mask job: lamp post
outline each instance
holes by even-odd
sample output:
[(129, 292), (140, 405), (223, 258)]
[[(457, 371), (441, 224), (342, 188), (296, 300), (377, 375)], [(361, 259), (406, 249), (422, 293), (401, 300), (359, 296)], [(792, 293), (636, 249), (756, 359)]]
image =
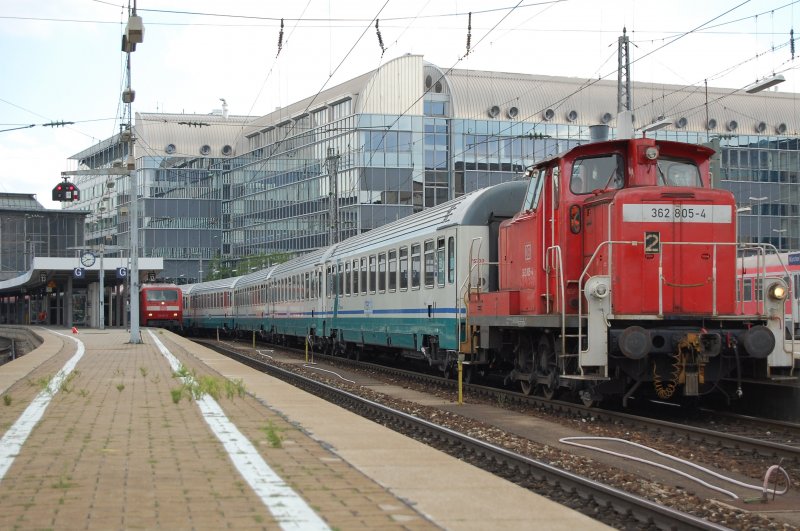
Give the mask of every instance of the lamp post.
[(788, 230), (786, 229), (772, 229), (774, 233), (775, 232), (778, 233), (778, 244), (779, 242), (778, 248), (778, 252), (782, 251), (782, 235)]
[[(760, 244), (761, 238), (761, 234), (760, 230), (761, 224), (761, 209), (760, 206), (758, 210), (757, 223), (757, 238), (756, 242)], [(748, 199), (751, 201), (759, 203), (768, 199), (768, 196), (756, 197), (752, 197), (751, 195)]]

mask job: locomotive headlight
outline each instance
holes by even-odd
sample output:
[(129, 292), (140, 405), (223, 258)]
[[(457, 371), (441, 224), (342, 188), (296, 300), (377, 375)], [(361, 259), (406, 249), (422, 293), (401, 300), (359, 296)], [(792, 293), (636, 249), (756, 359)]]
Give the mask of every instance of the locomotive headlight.
[(592, 295), (597, 298), (602, 299), (600, 298), (605, 298), (608, 294), (609, 290), (607, 285), (603, 283), (599, 283), (594, 286), (592, 291)]
[(787, 291), (785, 286), (780, 282), (776, 282), (770, 286), (768, 293), (769, 293), (770, 298), (780, 301), (785, 299), (787, 295)]
[(657, 147), (653, 146), (648, 146), (645, 151), (645, 155), (646, 159), (651, 160), (651, 161), (657, 159), (659, 155), (659, 151)]

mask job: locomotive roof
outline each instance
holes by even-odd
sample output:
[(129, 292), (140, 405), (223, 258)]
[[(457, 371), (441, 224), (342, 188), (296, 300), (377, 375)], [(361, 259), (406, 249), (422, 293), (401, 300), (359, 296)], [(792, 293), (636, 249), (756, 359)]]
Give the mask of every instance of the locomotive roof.
[[(626, 148), (629, 143), (634, 143), (643, 139), (637, 138), (630, 139), (618, 139), (603, 141), (591, 142), (587, 142), (542, 159), (530, 166), (532, 168), (548, 166), (552, 161), (563, 157), (568, 153), (574, 154), (575, 158), (581, 156), (584, 151), (595, 151), (598, 145), (605, 145), (608, 150), (616, 150)], [(703, 153), (709, 157), (714, 154), (714, 150), (705, 146), (680, 142), (664, 140), (655, 140), (655, 145), (680, 150), (685, 150), (689, 149), (696, 152)], [(654, 140), (648, 139), (648, 143)]]

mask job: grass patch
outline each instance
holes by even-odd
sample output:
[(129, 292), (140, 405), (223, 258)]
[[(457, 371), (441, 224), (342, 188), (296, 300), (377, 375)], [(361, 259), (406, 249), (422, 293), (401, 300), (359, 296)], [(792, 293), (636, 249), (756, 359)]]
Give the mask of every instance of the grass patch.
[(147, 367), (141, 366), (139, 369), (140, 374), (144, 377), (146, 378), (148, 373), (148, 371)]
[(125, 386), (124, 384), (120, 383), (119, 385), (118, 383), (116, 387), (119, 392), (120, 392), (124, 390)]
[(54, 488), (66, 490), (76, 485), (70, 481), (71, 477), (69, 476), (65, 477), (61, 476), (57, 482), (51, 485), (53, 489)]
[(260, 430), (264, 432), (268, 442), (272, 448), (282, 448), (282, 433), (284, 429), (278, 427), (270, 420), (267, 425)]
[(9, 406), (11, 405), (13, 400), (11, 396), (7, 394), (4, 394), (3, 397), (3, 402), (5, 406)]
[(52, 375), (48, 375), (39, 378), (35, 380), (28, 380), (28, 384), (33, 387), (37, 387), (41, 391), (48, 390), (53, 377)]
[(185, 366), (180, 365), (179, 369), (173, 372), (173, 377), (180, 379), (182, 382), (180, 387), (171, 389), (171, 394), (173, 403), (177, 404), (184, 396), (188, 399), (198, 400), (207, 395), (217, 400), (223, 395), (229, 399), (245, 396), (246, 392), (242, 379), (230, 380), (207, 375), (198, 376), (195, 371), (189, 371)]
[(239, 379), (233, 380), (228, 380), (226, 379), (224, 384), (225, 390), (225, 394), (228, 399), (232, 399), (236, 397), (241, 398), (245, 396), (246, 392), (244, 385), (243, 380)]
[(72, 371), (60, 382), (59, 390), (69, 394), (74, 388), (73, 382), (78, 375), (77, 371)]
[(172, 400), (174, 404), (178, 404), (180, 401), (184, 393), (184, 388), (182, 387), (177, 387), (179, 388), (174, 388), (170, 390)]

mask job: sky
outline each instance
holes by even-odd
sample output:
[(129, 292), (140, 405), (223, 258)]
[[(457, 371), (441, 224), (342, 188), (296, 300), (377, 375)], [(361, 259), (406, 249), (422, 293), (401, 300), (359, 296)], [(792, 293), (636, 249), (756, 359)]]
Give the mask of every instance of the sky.
[[(450, 67), (596, 79), (616, 79), (617, 41), (624, 27), (631, 40), (632, 80), (673, 84), (740, 88), (778, 72), (787, 78), (778, 90), (799, 93), (797, 64), (792, 57), (789, 33), (800, 20), (800, 0), (301, 0), (278, 2), (270, 0), (137, 0), (136, 7), (145, 27), (144, 41), (131, 56), (131, 86), (135, 91), (134, 112), (209, 113), (220, 108), (224, 97), (232, 115), (260, 116), (376, 68), (394, 58), (409, 53), (423, 55), (425, 60), (445, 69)], [(132, 4), (103, 0), (0, 1), (0, 192), (33, 193), (46, 208), (60, 208), (51, 199), (51, 189), (61, 181), (61, 171), (77, 169), (70, 157), (118, 132), (124, 114), (120, 95), (125, 86), (125, 55), (121, 50), (121, 40)]]

